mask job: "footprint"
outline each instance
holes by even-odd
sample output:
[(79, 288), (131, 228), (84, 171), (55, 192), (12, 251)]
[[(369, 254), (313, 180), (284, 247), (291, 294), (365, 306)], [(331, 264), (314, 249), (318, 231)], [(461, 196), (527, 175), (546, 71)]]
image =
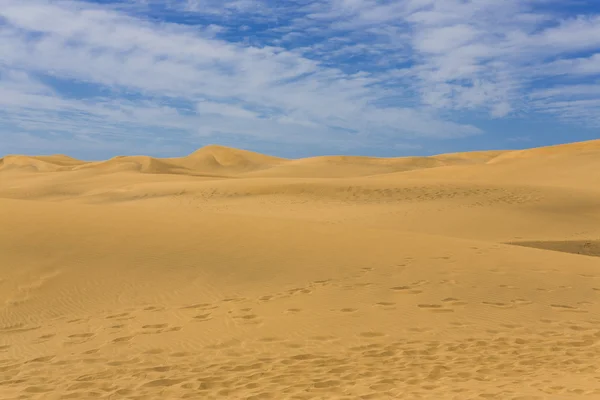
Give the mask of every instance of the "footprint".
[(218, 343), (210, 345), (204, 346), (207, 348), (213, 350), (219, 350), (226, 349), (243, 345), (243, 342), (237, 339), (229, 339), (231, 340), (222, 341)]
[(365, 338), (372, 338), (381, 337), (385, 336), (385, 334), (380, 332), (370, 331), (366, 331), (368, 332), (363, 332), (358, 335)]
[(234, 318), (241, 320), (243, 320), (243, 324), (248, 325), (260, 324), (262, 322), (261, 321), (258, 315), (254, 314), (247, 314), (249, 315), (244, 315), (234, 316)]
[(20, 324), (16, 324), (7, 326), (0, 328), (0, 333), (22, 333), (34, 330), (40, 329), (42, 327), (40, 326), (26, 326), (25, 324), (19, 323)]
[(74, 334), (67, 336), (70, 338), (71, 338), (78, 339), (76, 338), (83, 339), (92, 337), (95, 335), (92, 333), (81, 333), (79, 334)]
[(57, 336), (54, 334), (48, 334), (40, 336), (35, 340), (31, 342), (33, 343), (36, 344), (39, 344), (47, 342)]
[(255, 325), (262, 324), (262, 321), (258, 315), (254, 314), (241, 314), (243, 315), (239, 315), (233, 316), (234, 319), (241, 320), (240, 322), (245, 325)]
[(130, 313), (126, 312), (125, 313), (115, 314), (107, 316), (106, 319), (121, 319), (125, 318), (129, 319), (134, 317), (130, 317)]
[(248, 315), (244, 315), (233, 317), (235, 318), (239, 318), (249, 320), (258, 318), (258, 316), (254, 314), (250, 314)]
[(437, 308), (441, 308), (444, 306), (437, 304), (418, 304), (418, 307), (422, 308), (433, 309)]
[(200, 314), (193, 317), (196, 321), (200, 321), (202, 322), (207, 321), (212, 319), (211, 316), (213, 314), (209, 313), (206, 313), (208, 314)]
[(454, 312), (454, 310), (453, 309), (443, 308), (443, 305), (437, 304), (418, 304), (418, 307), (432, 312), (441, 313), (447, 313)]
[(514, 324), (502, 324), (499, 326), (501, 326), (508, 329), (516, 329), (524, 327), (522, 325)]
[(31, 386), (26, 388), (25, 387), (24, 391), (30, 393), (46, 393), (51, 392), (55, 390), (55, 387), (45, 386)]
[(289, 290), (288, 289), (287, 293), (292, 294), (300, 293), (304, 294), (308, 294), (312, 293), (312, 290), (305, 288), (297, 288)]
[(557, 309), (558, 311), (565, 312), (583, 313), (587, 313), (589, 311), (579, 309), (579, 308), (567, 305), (556, 304), (552, 304), (551, 307)]
[(168, 332), (180, 331), (183, 328), (177, 326), (169, 328), (169, 325), (165, 323), (161, 324), (157, 324), (145, 325), (141, 328), (146, 330), (141, 332), (143, 334), (158, 334)]
[(126, 336), (122, 337), (116, 338), (111, 341), (114, 343), (124, 343), (128, 342), (134, 338), (134, 336)]
[(511, 308), (511, 305), (505, 303), (499, 302), (489, 302), (485, 301), (481, 303), (483, 304), (491, 306), (498, 308)]
[(302, 311), (302, 309), (298, 308), (290, 308), (285, 311), (288, 313), (297, 313)]
[(572, 325), (568, 327), (571, 328), (569, 329), (576, 331), (587, 331), (592, 329), (594, 328), (588, 327), (577, 325)]
[(423, 291), (418, 289), (414, 289), (410, 286), (395, 286), (397, 287), (393, 287), (390, 289), (401, 293), (418, 294), (423, 292)]
[(167, 310), (163, 307), (153, 306), (149, 306), (142, 309), (145, 311), (153, 311), (155, 312)]
[(248, 299), (240, 297), (235, 297), (233, 298), (228, 298), (221, 300), (224, 302), (242, 302)]
[(442, 284), (446, 284), (455, 285), (457, 284), (457, 281), (453, 279), (449, 280), (442, 280), (438, 283)]
[(47, 356), (35, 358), (28, 361), (28, 363), (46, 363), (54, 359), (57, 356), (52, 355), (51, 356)]
[(138, 358), (132, 358), (134, 359), (120, 360), (116, 360), (110, 361), (106, 363), (109, 366), (123, 366), (127, 365), (136, 364), (140, 362), (140, 359)]
[(341, 312), (348, 313), (356, 312), (358, 310), (355, 308), (344, 308), (340, 310)]
[(197, 303), (199, 304), (195, 304), (187, 306), (181, 307), (181, 309), (215, 309), (219, 307), (209, 303)]

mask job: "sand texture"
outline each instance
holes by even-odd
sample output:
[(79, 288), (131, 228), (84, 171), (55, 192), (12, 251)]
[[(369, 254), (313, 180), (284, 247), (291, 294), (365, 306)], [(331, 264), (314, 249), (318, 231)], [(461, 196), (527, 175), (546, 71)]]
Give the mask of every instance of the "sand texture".
[(157, 159), (141, 155), (88, 163), (65, 156), (4, 156), (0, 167), (0, 399), (509, 399), (600, 399), (600, 140), (531, 150), (468, 153), (389, 159), (337, 156), (290, 160), (212, 145), (181, 158)]

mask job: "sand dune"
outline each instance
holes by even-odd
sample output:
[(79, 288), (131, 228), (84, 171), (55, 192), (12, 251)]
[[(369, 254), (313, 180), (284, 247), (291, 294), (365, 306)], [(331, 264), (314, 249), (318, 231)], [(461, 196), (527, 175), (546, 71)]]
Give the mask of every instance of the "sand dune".
[(427, 157), (385, 158), (334, 156), (290, 160), (219, 146), (207, 146), (185, 157), (165, 159), (137, 156), (118, 157), (105, 161), (86, 162), (63, 156), (6, 156), (0, 160), (0, 308), (0, 398), (5, 399), (480, 399), (600, 399), (600, 140), (531, 150), (463, 153)]
[(261, 154), (249, 151), (229, 148), (224, 146), (210, 145), (202, 148), (198, 150), (186, 157), (179, 159), (170, 159), (173, 161), (190, 169), (196, 169), (201, 168), (221, 170), (228, 169), (237, 172), (245, 172), (257, 169), (262, 169), (279, 164), (287, 160), (280, 158)]
[(54, 172), (64, 170), (69, 170), (74, 167), (84, 164), (84, 162), (64, 155), (56, 155), (52, 156), (6, 156), (0, 159), (0, 170), (21, 169), (28, 171), (49, 172)]

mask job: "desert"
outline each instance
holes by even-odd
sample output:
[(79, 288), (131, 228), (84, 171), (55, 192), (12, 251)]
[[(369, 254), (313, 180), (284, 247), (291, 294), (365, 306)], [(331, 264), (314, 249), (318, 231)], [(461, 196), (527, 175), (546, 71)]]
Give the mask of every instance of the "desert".
[(381, 158), (338, 156), (287, 159), (211, 144), (180, 158), (122, 156), (103, 161), (83, 161), (64, 155), (30, 156), (9, 154), (0, 159), (0, 398), (7, 399), (554, 399), (600, 399), (600, 140), (520, 150), (470, 152), (424, 157)]

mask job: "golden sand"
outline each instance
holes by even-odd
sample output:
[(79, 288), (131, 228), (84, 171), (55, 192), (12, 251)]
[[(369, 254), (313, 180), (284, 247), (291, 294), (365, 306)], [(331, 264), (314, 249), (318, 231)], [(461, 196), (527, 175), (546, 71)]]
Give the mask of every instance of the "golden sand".
[(183, 158), (119, 157), (100, 162), (84, 162), (65, 156), (5, 156), (0, 162), (0, 399), (23, 399), (555, 399), (600, 399), (600, 140), (521, 151), (485, 152), (388, 159), (335, 156), (290, 160), (212, 145)]

